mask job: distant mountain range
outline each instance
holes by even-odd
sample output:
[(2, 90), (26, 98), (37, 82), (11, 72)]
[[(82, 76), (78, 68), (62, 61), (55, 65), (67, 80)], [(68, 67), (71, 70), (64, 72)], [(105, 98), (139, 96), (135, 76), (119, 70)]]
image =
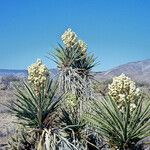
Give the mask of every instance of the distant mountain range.
[(4, 69), (0, 69), (0, 76), (24, 76), (22, 77), (27, 76), (27, 70), (16, 70)]
[[(26, 77), (28, 74), (27, 70), (18, 70), (4, 69), (0, 69), (0, 75), (1, 77), (8, 76), (15, 76), (22, 77)], [(51, 74), (52, 76), (57, 75), (58, 71), (57, 69), (50, 69)]]
[[(112, 77), (120, 75), (122, 73), (123, 73), (130, 77), (134, 80), (139, 81), (146, 82), (150, 83), (150, 59), (145, 60), (136, 62), (132, 62), (122, 65), (119, 66), (114, 68), (107, 71), (99, 72), (94, 72), (94, 76), (95, 76), (97, 80), (107, 80), (112, 78)], [(0, 69), (0, 76), (9, 76), (14, 75), (12, 76), (26, 77), (27, 75), (27, 70), (16, 70)], [(52, 76), (58, 74), (58, 70), (56, 69), (50, 69)]]
[(117, 76), (121, 74), (122, 73), (123, 73), (128, 76), (132, 78), (134, 80), (141, 82), (145, 82), (150, 83), (150, 59), (145, 60), (136, 62), (132, 62), (122, 65), (119, 66), (114, 68), (107, 71), (101, 72), (96, 72), (95, 75), (96, 79), (99, 80), (105, 80), (113, 78), (115, 76)]

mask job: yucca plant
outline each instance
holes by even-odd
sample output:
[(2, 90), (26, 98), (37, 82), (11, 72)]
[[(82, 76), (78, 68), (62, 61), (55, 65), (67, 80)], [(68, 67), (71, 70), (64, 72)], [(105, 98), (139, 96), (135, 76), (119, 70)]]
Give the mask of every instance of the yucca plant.
[(69, 92), (73, 94), (75, 94), (79, 101), (80, 105), (79, 104), (80, 110), (78, 113), (81, 115), (86, 109), (87, 111), (87, 106), (86, 104), (88, 101), (93, 95), (92, 85), (92, 81), (93, 77), (91, 71), (92, 69), (95, 65), (95, 59), (93, 55), (88, 55), (87, 52), (87, 45), (82, 40), (78, 40), (76, 34), (70, 29), (68, 29), (62, 36), (61, 38), (63, 42), (63, 46), (59, 44), (57, 48), (55, 50), (53, 55), (54, 61), (57, 65), (59, 70), (58, 80), (59, 86), (60, 91), (65, 92)]
[(67, 110), (62, 109), (62, 113), (60, 119), (60, 123), (61, 127), (48, 130), (44, 130), (39, 145), (39, 150), (49, 150), (53, 149), (64, 150), (96, 150), (94, 149), (88, 149), (88, 144), (92, 145), (95, 149), (96, 146), (91, 143), (87, 141), (87, 136), (85, 128), (85, 124), (81, 121), (79, 123), (79, 119), (75, 118), (73, 118), (71, 114), (66, 111)]
[(61, 127), (59, 128), (61, 129), (59, 133), (60, 133), (61, 137), (62, 137), (67, 141), (73, 145), (79, 150), (97, 150), (96, 141), (98, 139), (94, 139), (95, 137), (92, 131), (91, 133), (88, 129), (84, 119), (83, 118), (81, 113), (80, 112), (80, 101), (78, 97), (74, 94), (69, 93), (67, 94), (61, 109), (60, 122)]
[[(15, 93), (17, 100), (13, 102), (13, 105), (9, 105), (8, 103), (7, 107), (9, 107), (11, 113), (13, 114), (20, 119), (20, 122), (19, 123), (34, 129), (42, 129), (46, 127), (47, 127), (48, 118), (53, 117), (53, 116), (56, 112), (57, 109), (59, 105), (60, 100), (62, 99), (62, 95), (59, 96), (57, 89), (58, 89), (58, 83), (50, 79), (51, 80), (47, 80), (46, 85), (42, 88), (40, 90), (38, 94), (28, 82), (23, 82), (24, 89), (19, 89), (16, 85), (15, 88), (16, 92)], [(50, 126), (53, 124), (49, 125)]]
[(76, 115), (73, 115), (69, 112), (64, 109), (62, 109), (62, 114), (60, 118), (61, 122), (61, 130), (60, 135), (64, 138), (70, 143), (75, 146), (78, 150), (97, 150), (100, 148), (97, 146), (102, 146), (102, 141), (98, 136), (97, 134), (93, 132), (93, 130), (88, 127), (85, 120), (82, 118), (77, 118)]
[(75, 33), (70, 29), (68, 29), (61, 37), (64, 44), (65, 45), (61, 46), (60, 43), (56, 49), (55, 49), (53, 57), (58, 67), (59, 71), (59, 75), (58, 79), (60, 90), (61, 91), (69, 93), (74, 95), (77, 102), (77, 106), (71, 106), (71, 109), (69, 110), (67, 105), (68, 104), (64, 103), (62, 111), (62, 118), (60, 118), (63, 124), (61, 127), (61, 133), (65, 133), (66, 137), (65, 136), (66, 140), (75, 146), (81, 149), (86, 149), (85, 146), (87, 146), (85, 140), (80, 136), (83, 135), (83, 131), (85, 130), (85, 124), (81, 123), (81, 117), (85, 109), (86, 111), (87, 109), (87, 105), (85, 105), (92, 95), (92, 82), (91, 80), (93, 76), (91, 74), (91, 70), (95, 65), (95, 60), (93, 55), (89, 55), (86, 53), (87, 49), (87, 45), (82, 41), (77, 39), (77, 37)]
[(65, 101), (64, 99), (64, 104), (62, 105), (60, 119), (61, 131), (60, 133), (68, 142), (73, 144), (76, 148), (81, 149), (86, 149), (85, 147), (86, 143), (84, 139), (83, 141), (83, 137), (86, 136), (85, 133), (85, 124), (79, 111), (80, 111), (80, 106), (79, 100), (76, 96), (75, 94), (68, 93), (66, 96)]
[(129, 108), (131, 108), (130, 101), (126, 100), (128, 99), (126, 97), (125, 106), (124, 108), (121, 112), (119, 108), (118, 109), (118, 105), (116, 102), (112, 97), (108, 96), (109, 97), (105, 97), (100, 101), (93, 101), (91, 104), (92, 112), (94, 113), (90, 114), (89, 114), (85, 117), (88, 121), (91, 126), (95, 128), (98, 133), (104, 137), (106, 141), (110, 146), (120, 150), (130, 150), (134, 149), (136, 143), (140, 140), (150, 135), (150, 103), (147, 103), (147, 104), (146, 108), (142, 108), (143, 101), (142, 96), (138, 97), (137, 103), (137, 107), (133, 110)]
[[(81, 138), (81, 134), (80, 134), (83, 129), (84, 129), (85, 125), (85, 123), (83, 121), (76, 117), (78, 115), (73, 115), (69, 113), (71, 112), (69, 112), (64, 109), (62, 109), (62, 114), (60, 118), (61, 122), (62, 129), (63, 128), (64, 128), (64, 132), (65, 130), (68, 135), (68, 137), (69, 141), (73, 141), (73, 134), (74, 132), (75, 138), (77, 138), (79, 141)], [(73, 130), (73, 133), (72, 132)]]
[(84, 94), (89, 95), (91, 94), (91, 80), (92, 76), (91, 74), (91, 70), (95, 65), (95, 60), (93, 55), (89, 55), (86, 53), (87, 47), (87, 45), (82, 41), (77, 39), (77, 37), (75, 33), (70, 29), (68, 29), (62, 36), (62, 40), (64, 44), (64, 46), (62, 46), (59, 44), (57, 48), (56, 47), (53, 55), (52, 55), (54, 58), (54, 63), (55, 61), (57, 65), (59, 70), (59, 76), (58, 81), (59, 79), (59, 85), (60, 89), (66, 92), (70, 91), (74, 93), (78, 93), (78, 95)]
[(44, 129), (40, 139), (40, 141), (38, 145), (38, 150), (49, 150), (53, 149), (64, 150), (86, 150), (86, 144), (85, 140), (83, 140), (85, 125), (84, 123), (80, 122), (76, 115), (71, 113), (71, 112), (63, 108), (60, 110), (59, 121), (59, 126), (56, 126), (58, 127), (48, 129)]
[(84, 121), (80, 115), (79, 114), (79, 106), (78, 100), (75, 95), (76, 94), (72, 94), (68, 93), (65, 98), (62, 105), (61, 106), (59, 118), (59, 126), (55, 127), (57, 128), (52, 128), (48, 130), (44, 130), (39, 145), (39, 150), (45, 150), (54, 149), (67, 150), (65, 149), (72, 150), (87, 150), (85, 149), (91, 150), (95, 150), (93, 149), (88, 149), (88, 144), (93, 145), (93, 144), (88, 141), (89, 137), (88, 138), (88, 133), (86, 130), (86, 125)]
[(53, 56), (56, 63), (58, 67), (59, 71), (59, 76), (58, 80), (59, 80), (60, 89), (66, 92), (70, 91), (74, 92), (78, 89), (79, 92), (87, 95), (88, 95), (88, 93), (85, 89), (84, 91), (85, 88), (89, 90), (91, 89), (90, 84), (91, 84), (91, 80), (93, 77), (91, 73), (91, 69), (95, 66), (94, 60), (95, 62), (93, 55), (84, 57), (85, 56), (82, 56), (81, 50), (75, 45), (72, 47), (70, 48), (62, 47), (60, 44), (59, 47), (55, 49), (54, 55)]

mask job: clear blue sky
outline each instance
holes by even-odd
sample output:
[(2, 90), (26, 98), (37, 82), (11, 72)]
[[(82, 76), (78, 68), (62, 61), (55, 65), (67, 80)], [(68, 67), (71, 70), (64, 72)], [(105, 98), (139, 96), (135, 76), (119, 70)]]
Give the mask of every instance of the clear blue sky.
[(0, 68), (15, 69), (25, 69), (38, 58), (41, 58), (47, 64), (49, 68), (56, 68), (55, 63), (49, 60), (45, 57), (47, 52), (52, 52), (53, 48), (60, 42), (60, 35), (69, 27), (73, 29), (78, 35), (82, 39), (89, 45), (89, 52), (94, 53), (100, 62), (101, 64), (94, 69), (98, 71), (105, 70), (132, 61), (150, 59), (150, 0), (0, 0)]

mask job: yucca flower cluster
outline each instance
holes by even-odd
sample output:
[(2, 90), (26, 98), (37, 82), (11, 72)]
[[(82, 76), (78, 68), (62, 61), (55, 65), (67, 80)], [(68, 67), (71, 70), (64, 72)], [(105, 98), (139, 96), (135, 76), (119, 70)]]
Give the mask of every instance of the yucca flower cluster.
[(49, 75), (49, 71), (45, 64), (44, 65), (40, 59), (37, 59), (36, 63), (35, 63), (28, 67), (28, 79), (29, 83), (30, 83), (34, 86), (35, 90), (40, 90), (38, 89), (42, 88), (46, 81)]
[(64, 44), (67, 48), (71, 48), (76, 44), (78, 40), (77, 41), (77, 36), (75, 32), (74, 32), (69, 28), (68, 27), (67, 31), (65, 31), (63, 35), (62, 34), (61, 38)]
[(78, 41), (78, 45), (81, 50), (82, 54), (86, 54), (87, 49), (88, 47), (86, 43), (84, 41), (80, 40)]
[(128, 77), (124, 74), (119, 75), (121, 76), (115, 77), (114, 76), (113, 81), (112, 83), (108, 85), (109, 93), (109, 94), (118, 104), (119, 109), (120, 107), (121, 109), (124, 104), (125, 100), (125, 99), (129, 101), (130, 101), (130, 107), (132, 111), (136, 106), (135, 102), (136, 98), (140, 95), (140, 91), (139, 88), (137, 88), (134, 81), (133, 81)]
[(75, 94), (68, 93), (66, 97), (66, 102), (65, 102), (68, 107), (72, 107), (72, 108), (77, 106), (77, 99)]
[(69, 28), (68, 28), (61, 37), (62, 40), (64, 44), (67, 48), (71, 48), (75, 45), (79, 47), (79, 49), (81, 49), (82, 54), (86, 54), (87, 48), (88, 48), (86, 43), (84, 41), (80, 40), (79, 41), (75, 32), (74, 32)]

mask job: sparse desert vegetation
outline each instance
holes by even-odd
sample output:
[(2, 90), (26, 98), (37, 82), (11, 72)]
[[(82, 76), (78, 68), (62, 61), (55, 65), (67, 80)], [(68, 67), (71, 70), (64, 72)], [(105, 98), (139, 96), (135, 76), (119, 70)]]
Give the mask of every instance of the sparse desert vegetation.
[(94, 56), (88, 53), (88, 48), (86, 43), (78, 38), (75, 32), (68, 28), (61, 37), (63, 45), (59, 44), (54, 50), (54, 53), (49, 57), (53, 57), (57, 65), (59, 71), (57, 76), (53, 80), (50, 71), (41, 60), (38, 60), (28, 68), (28, 78), (20, 78), (12, 76), (1, 79), (0, 102), (4, 104), (0, 106), (0, 116), (2, 123), (0, 127), (1, 131), (1, 147), (10, 150), (92, 150), (111, 149), (128, 150), (145, 149), (150, 147), (147, 141), (150, 134), (150, 100), (149, 95), (150, 85), (146, 82), (141, 82), (137, 83), (124, 74), (118, 76), (107, 80), (102, 80), (96, 81), (94, 74), (92, 73), (92, 69), (96, 64)]

